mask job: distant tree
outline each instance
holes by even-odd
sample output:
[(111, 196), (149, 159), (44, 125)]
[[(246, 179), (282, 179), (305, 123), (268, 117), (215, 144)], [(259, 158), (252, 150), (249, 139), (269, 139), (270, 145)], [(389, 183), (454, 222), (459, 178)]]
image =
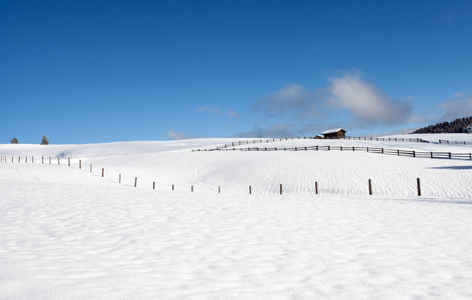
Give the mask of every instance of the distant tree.
[(17, 138), (14, 138), (11, 140), (11, 144), (18, 144), (18, 142)]
[(439, 123), (418, 129), (411, 133), (462, 133), (467, 131), (467, 126), (472, 123), (472, 116), (470, 117), (466, 117), (457, 119), (451, 122), (445, 122)]
[(49, 142), (46, 136), (43, 135), (41, 142), (41, 145), (48, 145), (49, 143)]

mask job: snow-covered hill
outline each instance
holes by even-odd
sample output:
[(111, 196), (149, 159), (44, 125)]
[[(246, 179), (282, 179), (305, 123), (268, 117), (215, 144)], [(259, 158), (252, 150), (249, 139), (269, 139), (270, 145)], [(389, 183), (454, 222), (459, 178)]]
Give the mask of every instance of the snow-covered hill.
[[(211, 148), (237, 140), (232, 139), (197, 139), (165, 142), (131, 142), (85, 145), (0, 145), (0, 154), (6, 156), (6, 162), (0, 163), (0, 299), (147, 298), (151, 299), (186, 298), (194, 299), (315, 298), (471, 298), (472, 264), (472, 186), (472, 161), (400, 157), (349, 151), (279, 151), (275, 152), (235, 151), (191, 152), (192, 148)], [(319, 145), (363, 146), (437, 151), (472, 152), (472, 146), (431, 143), (367, 141), (288, 140), (268, 144), (283, 147)], [(416, 196), (416, 177), (421, 179), (422, 197)], [(468, 136), (462, 135), (440, 139), (464, 141)], [(368, 179), (373, 183), (373, 196), (368, 195)], [(315, 194), (314, 182), (318, 182), (319, 194)], [(279, 194), (279, 184), (283, 184), (283, 195)], [(138, 176), (138, 187), (133, 187)]]
[[(226, 139), (197, 139), (192, 140), (161, 142), (130, 142), (84, 145), (55, 145), (51, 146), (31, 145), (0, 145), (0, 153), (7, 156), (7, 162), (11, 163), (11, 156), (17, 166), (18, 156), (23, 164), (28, 156), (30, 164), (34, 155), (35, 164), (41, 164), (41, 157), (45, 156), (45, 163), (49, 164), (49, 156), (53, 157), (52, 164), (57, 164), (56, 156), (62, 159), (61, 167), (65, 167), (67, 158), (71, 158), (71, 169), (78, 169), (80, 159), (83, 173), (89, 172), (92, 163), (92, 174), (100, 176), (104, 167), (106, 181), (118, 183), (120, 173), (123, 185), (134, 186), (135, 178), (138, 177), (138, 188), (151, 189), (154, 181), (157, 190), (170, 190), (174, 184), (174, 190), (189, 191), (193, 185), (195, 192), (216, 193), (219, 186), (222, 193), (247, 194), (250, 185), (254, 194), (276, 194), (281, 183), (287, 194), (314, 194), (316, 181), (322, 194), (365, 195), (368, 191), (368, 179), (372, 180), (374, 194), (385, 196), (416, 196), (416, 180), (420, 177), (423, 196), (471, 198), (472, 194), (472, 187), (469, 183), (472, 175), (472, 161), (468, 160), (414, 158), (390, 156), (370, 153), (346, 151), (252, 152), (229, 151), (213, 152), (192, 152), (193, 149), (213, 148), (236, 140)], [(270, 143), (254, 144), (258, 147), (300, 147), (318, 145), (369, 147), (381, 147), (395, 149), (427, 151), (472, 153), (472, 145), (464, 145), (429, 143), (385, 141), (321, 140), (284, 140)], [(456, 138), (463, 140), (469, 137), (466, 133), (461, 135), (455, 134)], [(249, 146), (243, 145), (234, 148)], [(426, 139), (425, 135), (419, 137)]]

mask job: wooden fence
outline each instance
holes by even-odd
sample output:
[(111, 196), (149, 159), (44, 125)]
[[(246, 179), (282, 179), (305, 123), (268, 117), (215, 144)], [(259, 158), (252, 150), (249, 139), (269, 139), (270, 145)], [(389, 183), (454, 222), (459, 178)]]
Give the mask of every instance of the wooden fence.
[[(296, 137), (287, 137), (279, 138), (261, 139), (243, 140), (230, 143), (219, 146), (214, 149), (222, 149), (230, 147), (253, 144), (268, 143), (278, 142), (282, 141), (308, 139), (314, 139), (333, 140), (331, 139), (327, 139), (311, 137), (303, 136), (303, 137), (300, 136)], [(429, 143), (431, 142), (418, 138), (386, 138), (364, 137), (349, 137), (349, 136), (342, 139), (347, 140), (354, 140), (377, 141), (386, 141), (407, 142)]]
[[(325, 146), (312, 146), (310, 147), (276, 148), (267, 148), (266, 146), (264, 151), (306, 151), (310, 150), (323, 151), (333, 151), (337, 150), (342, 151), (363, 151), (371, 153), (376, 153), (390, 155), (394, 155), (416, 157), (447, 158), (466, 158), (465, 153), (435, 152), (421, 152), (401, 150), (395, 150), (382, 148), (362, 147)], [(366, 194), (373, 195), (372, 180), (368, 179), (366, 186)], [(418, 196), (422, 196), (420, 182), (420, 178), (417, 178), (416, 183), (416, 191)], [(260, 148), (240, 148), (239, 151), (261, 151)], [(21, 164), (21, 156), (18, 156), (18, 160), (15, 160), (16, 156), (11, 156), (11, 163), (17, 162)], [(315, 194), (319, 194), (319, 185), (318, 181), (314, 181)], [(6, 155), (0, 155), (0, 161), (5, 163), (9, 162)], [(281, 196), (284, 192), (283, 184), (279, 184), (278, 188), (278, 192)], [(248, 191), (250, 196), (253, 194), (253, 186), (249, 185)], [(82, 169), (82, 159), (78, 159), (78, 169)], [(122, 174), (120, 173), (118, 177), (118, 183), (122, 184)], [(134, 177), (134, 187), (137, 188), (138, 177)], [(67, 166), (71, 168), (71, 159), (67, 157)], [(101, 168), (101, 177), (105, 177), (105, 168)], [(57, 156), (57, 165), (61, 165), (61, 158)], [(155, 180), (152, 184), (152, 189), (156, 190), (156, 183)], [(190, 192), (194, 192), (194, 185), (190, 185)], [(220, 194), (222, 190), (220, 185), (216, 190)], [(28, 157), (24, 156), (24, 163), (28, 163)], [(171, 190), (175, 192), (175, 185), (171, 184)], [(472, 159), (471, 153), (467, 154), (467, 159)], [(233, 149), (224, 149), (227, 151), (237, 151), (234, 147)], [(34, 164), (34, 156), (31, 156), (31, 163)], [(93, 173), (92, 164), (90, 164), (90, 173)], [(51, 164), (53, 157), (49, 157), (49, 164)], [(44, 164), (44, 156), (42, 156), (41, 164)], [(211, 151), (221, 151), (221, 149), (212, 149)], [(425, 153), (429, 153), (429, 156), (425, 156)], [(194, 150), (197, 151), (204, 151), (202, 150)]]
[(430, 143), (430, 141), (425, 140), (418, 138), (387, 138), (369, 137), (346, 137), (343, 139), (348, 140), (356, 140), (375, 141), (387, 141), (406, 142), (411, 142), (426, 143)]
[(442, 144), (459, 145), (471, 145), (472, 143), (472, 142), (468, 141), (470, 142), (464, 141), (457, 141), (441, 140), (440, 138), (439, 143)]
[(208, 151), (344, 151), (363, 152), (379, 154), (423, 158), (432, 158), (455, 159), (463, 159), (472, 160), (472, 153), (463, 153), (441, 152), (432, 152), (409, 150), (393, 149), (385, 148), (367, 147), (345, 146), (329, 146), (324, 145), (320, 146), (316, 145), (317, 146), (291, 147), (269, 147), (225, 148), (202, 149), (192, 150), (193, 152)]

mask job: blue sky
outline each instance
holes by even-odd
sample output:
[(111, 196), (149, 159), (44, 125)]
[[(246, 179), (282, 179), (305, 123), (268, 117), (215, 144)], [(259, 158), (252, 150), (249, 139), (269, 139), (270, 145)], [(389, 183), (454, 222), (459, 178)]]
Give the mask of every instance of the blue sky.
[(472, 1), (141, 1), (0, 1), (0, 143), (8, 143), (14, 136), (22, 143), (39, 143), (43, 134), (54, 144), (209, 137), (271, 137), (291, 135), (314, 135), (331, 128), (344, 127), (352, 137), (418, 128), (422, 126), (472, 115)]

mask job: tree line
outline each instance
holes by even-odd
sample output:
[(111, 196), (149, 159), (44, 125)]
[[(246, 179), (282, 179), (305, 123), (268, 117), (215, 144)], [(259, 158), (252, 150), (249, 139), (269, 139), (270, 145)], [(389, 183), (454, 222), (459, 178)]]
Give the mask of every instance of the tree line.
[(412, 132), (412, 134), (419, 133), (467, 133), (467, 126), (472, 124), (472, 116), (468, 117), (459, 118), (451, 122), (446, 122), (438, 123), (434, 125), (430, 125), (416, 130)]

